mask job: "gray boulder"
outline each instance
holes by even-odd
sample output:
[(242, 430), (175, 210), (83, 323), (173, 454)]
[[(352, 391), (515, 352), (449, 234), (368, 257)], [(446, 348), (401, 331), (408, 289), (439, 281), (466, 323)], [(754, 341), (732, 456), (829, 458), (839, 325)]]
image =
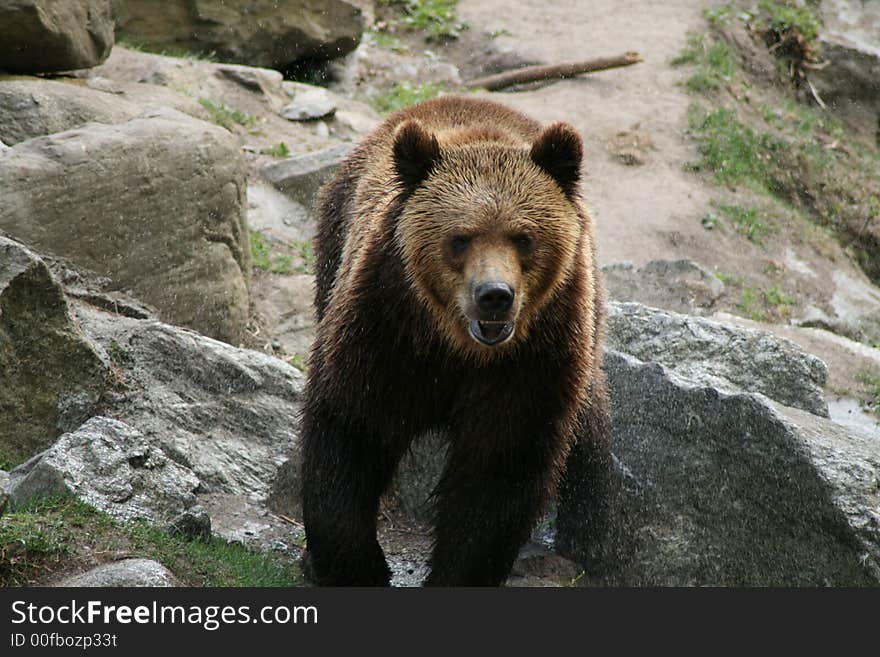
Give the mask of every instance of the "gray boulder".
[(101, 416), (92, 418), (75, 431), (63, 435), (52, 447), (11, 471), (11, 497), (15, 506), (23, 506), (31, 499), (48, 496), (72, 494), (120, 520), (173, 518), (196, 504), (195, 492), (200, 482), (189, 469), (168, 458), (155, 437), (149, 436), (121, 421)]
[(109, 362), (98, 354), (70, 313), (64, 292), (41, 259), (21, 244), (0, 236), (0, 466), (16, 465), (50, 446), (62, 432), (78, 425), (88, 417), (105, 389)]
[[(727, 392), (693, 382), (657, 364), (643, 362), (625, 354), (607, 352), (606, 367), (611, 388), (614, 431), (613, 446), (621, 488), (618, 530), (624, 538), (604, 572), (588, 573), (590, 581), (616, 585), (800, 585), (804, 586), (880, 584), (880, 498), (876, 484), (880, 475), (880, 442), (877, 437), (852, 433), (824, 418), (777, 404), (760, 395)], [(579, 536), (563, 536), (563, 544), (577, 545)]]
[(133, 558), (100, 565), (86, 572), (68, 577), (54, 585), (61, 587), (172, 587), (181, 585), (171, 572), (161, 564), (152, 560), (140, 558)]
[(827, 377), (827, 368), (821, 360), (803, 351), (793, 342), (762, 331), (737, 327), (686, 315), (649, 308), (635, 303), (613, 303), (609, 303), (607, 341), (608, 347), (634, 356), (646, 362), (659, 362), (689, 380), (726, 391), (759, 392), (783, 404), (805, 410), (824, 417), (829, 416), (822, 390)]
[(127, 318), (77, 302), (77, 312), (85, 332), (94, 340), (96, 350), (111, 363), (115, 386), (103, 397), (103, 414), (64, 434), (52, 447), (10, 472), (13, 504), (20, 507), (33, 498), (69, 492), (122, 521), (140, 518), (192, 535), (207, 536), (211, 521), (197, 504), (196, 493), (244, 495), (260, 501), (266, 497), (279, 468), (296, 445), (303, 374), (282, 361), (259, 352), (238, 349), (196, 333), (157, 322)]
[(0, 79), (0, 140), (12, 145), (33, 138), (71, 129), (89, 122), (108, 123), (120, 123), (136, 118), (142, 111), (139, 107), (120, 98), (76, 84), (29, 78)]
[(202, 54), (211, 54), (224, 61), (270, 68), (283, 68), (300, 59), (327, 59), (343, 55), (353, 50), (359, 42), (364, 28), (364, 20), (360, 9), (353, 4), (340, 0), (292, 0), (282, 3), (272, 0), (230, 0), (220, 3), (209, 0), (116, 0), (119, 36), (155, 50), (175, 48)]
[(192, 332), (154, 321), (123, 318), (82, 305), (79, 312), (85, 331), (93, 337), (99, 349), (113, 357), (124, 386), (109, 402), (115, 417), (155, 439), (163, 452), (197, 476), (199, 493), (230, 493), (265, 497), (279, 468), (298, 438), (298, 415), (304, 379), (302, 373), (279, 359), (260, 352), (237, 348)]
[(260, 173), (268, 182), (300, 204), (311, 208), (322, 185), (329, 180), (354, 147), (350, 144), (341, 144), (326, 149), (288, 158), (278, 162), (267, 164)]
[(128, 291), (158, 309), (163, 319), (233, 343), (241, 341), (248, 314), (248, 284), (250, 269), (246, 208), (245, 166), (235, 139), (228, 131), (169, 109), (153, 109), (128, 122), (115, 125), (91, 124), (76, 129), (26, 141), (0, 153), (0, 229), (35, 247), (67, 258), (77, 265), (110, 278), (115, 290)]
[(109, 54), (114, 42), (114, 18), (111, 0), (66, 0), (62, 2), (55, 0), (0, 0), (0, 70), (16, 73), (39, 73), (92, 67), (102, 62)]

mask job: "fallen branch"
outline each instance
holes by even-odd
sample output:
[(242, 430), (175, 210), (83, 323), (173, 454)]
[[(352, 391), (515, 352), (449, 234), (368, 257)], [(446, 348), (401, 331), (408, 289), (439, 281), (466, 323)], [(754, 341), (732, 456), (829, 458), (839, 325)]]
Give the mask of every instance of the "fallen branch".
[(514, 85), (546, 80), (563, 79), (581, 74), (628, 66), (644, 61), (637, 52), (628, 52), (621, 56), (597, 58), (589, 60), (549, 65), (530, 66), (472, 80), (466, 83), (468, 87), (477, 87), (492, 91), (509, 87)]

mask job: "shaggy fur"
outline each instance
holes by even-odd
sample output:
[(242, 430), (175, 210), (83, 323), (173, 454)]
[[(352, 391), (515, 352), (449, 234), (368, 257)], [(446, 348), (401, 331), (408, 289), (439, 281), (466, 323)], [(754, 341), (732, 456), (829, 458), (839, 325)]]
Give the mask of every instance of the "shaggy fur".
[[(597, 542), (605, 526), (609, 466), (607, 397), (598, 348), (603, 304), (594, 253), (592, 224), (578, 193), (582, 143), (574, 129), (563, 123), (543, 129), (539, 123), (493, 102), (446, 96), (394, 114), (354, 151), (319, 197), (316, 244), (318, 333), (310, 358), (304, 418), (303, 504), (309, 557), (316, 581), (323, 585), (386, 585), (390, 574), (376, 535), (377, 506), (410, 442), (429, 431), (439, 431), (450, 440), (449, 458), (436, 497), (435, 543), (427, 585), (498, 585), (506, 579), (514, 560), (565, 469), (566, 458), (579, 434), (578, 459), (562, 489), (579, 498), (561, 505), (584, 522), (570, 532), (592, 531)], [(487, 347), (468, 334), (468, 319), (474, 312), (474, 285), (489, 279), (506, 281), (514, 293), (512, 334), (505, 342)]]

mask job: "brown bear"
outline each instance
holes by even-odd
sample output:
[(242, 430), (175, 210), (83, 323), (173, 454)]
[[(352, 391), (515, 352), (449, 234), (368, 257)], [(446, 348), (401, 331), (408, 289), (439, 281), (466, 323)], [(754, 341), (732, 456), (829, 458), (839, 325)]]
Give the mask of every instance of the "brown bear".
[(412, 440), (432, 430), (447, 437), (450, 448), (445, 471), (434, 493), (436, 519), (428, 585), (499, 585), (505, 581), (516, 557), (573, 456), (560, 493), (557, 545), (581, 557), (590, 556), (606, 528), (610, 466), (608, 404), (599, 345), (603, 303), (591, 220), (579, 195), (582, 142), (574, 128), (561, 122), (545, 127), (518, 112), (485, 100), (446, 96), (416, 105), (392, 115), (354, 151), (319, 196), (316, 249), (318, 333), (309, 360), (303, 431), (303, 510), (310, 570), (319, 585), (388, 585), (390, 572), (376, 537), (378, 504)]

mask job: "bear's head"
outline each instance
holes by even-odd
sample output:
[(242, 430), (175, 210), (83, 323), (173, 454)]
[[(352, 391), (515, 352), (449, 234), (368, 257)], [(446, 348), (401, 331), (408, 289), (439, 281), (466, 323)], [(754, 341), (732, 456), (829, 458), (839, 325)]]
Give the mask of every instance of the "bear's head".
[(395, 227), (396, 245), (403, 258), (407, 277), (450, 343), (459, 350), (483, 358), (499, 354), (528, 339), (529, 333), (549, 301), (571, 275), (585, 226), (578, 191), (583, 142), (573, 127), (561, 122), (547, 127), (528, 145), (488, 127), (475, 134), (433, 134), (416, 121), (408, 120), (396, 128), (393, 145), (393, 164), (406, 196)]

